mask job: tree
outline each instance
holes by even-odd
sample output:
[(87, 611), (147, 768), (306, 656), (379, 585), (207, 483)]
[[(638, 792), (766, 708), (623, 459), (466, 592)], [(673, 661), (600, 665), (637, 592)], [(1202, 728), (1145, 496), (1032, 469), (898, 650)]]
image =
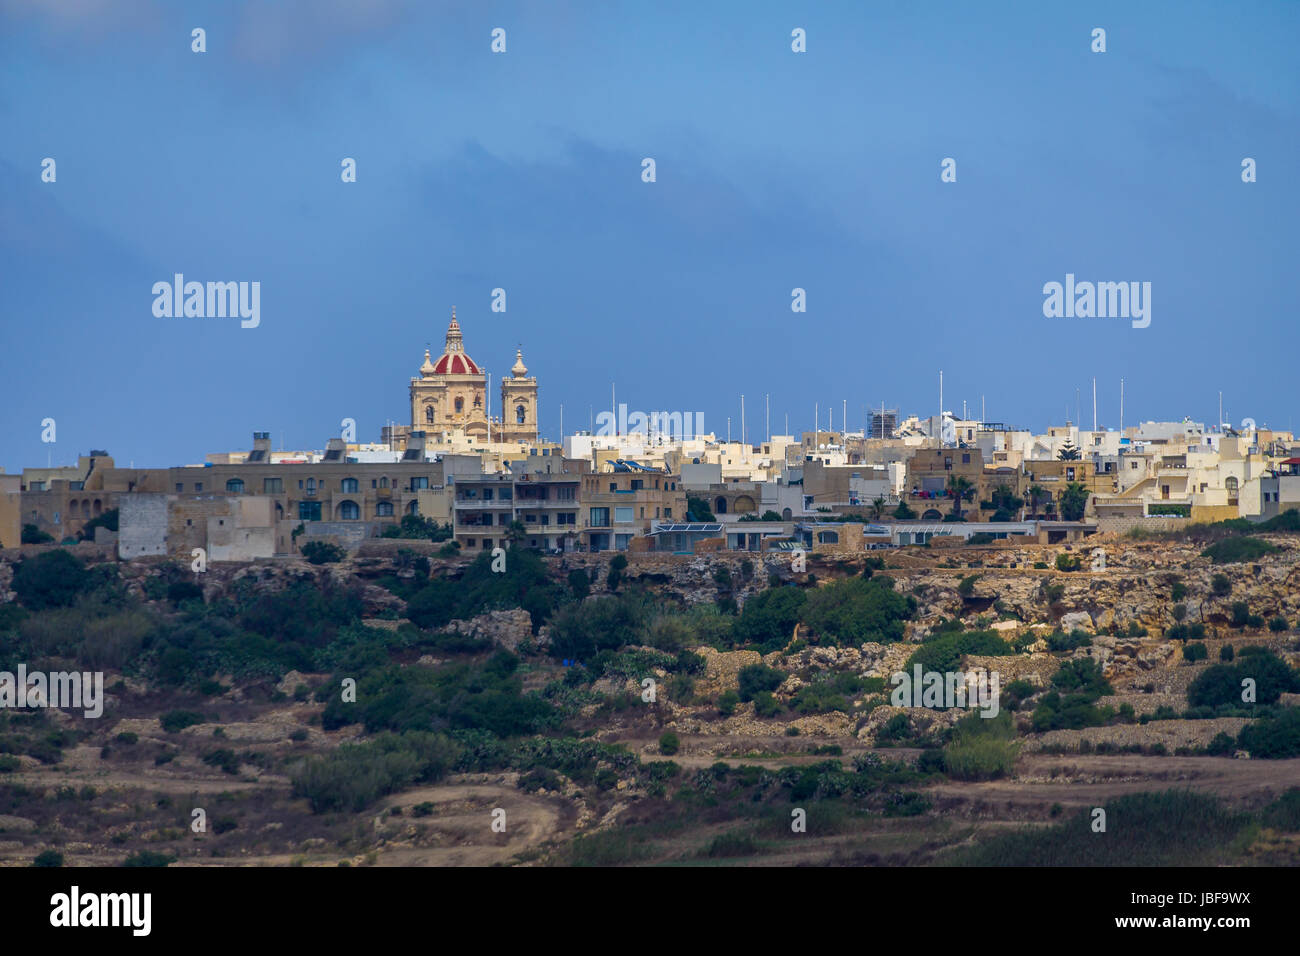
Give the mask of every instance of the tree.
[(119, 508), (114, 508), (105, 511), (85, 524), (78, 534), (78, 539), (82, 541), (93, 541), (95, 537), (95, 529), (101, 526), (112, 532), (117, 532), (119, 528)]
[(1065, 461), (1076, 461), (1081, 459), (1081, 452), (1079, 448), (1075, 446), (1071, 439), (1067, 439), (1058, 451), (1058, 460)]
[(53, 550), (22, 561), (14, 571), (12, 586), (20, 603), (27, 608), (37, 611), (60, 607), (71, 607), (90, 584), (91, 576), (82, 561), (68, 551)]
[(1089, 496), (1089, 492), (1085, 485), (1078, 482), (1070, 482), (1060, 494), (1060, 509), (1063, 519), (1067, 521), (1079, 521), (1083, 519)]
[(965, 476), (951, 475), (948, 480), (947, 487), (954, 500), (952, 515), (954, 521), (961, 519), (961, 506), (962, 500), (972, 498), (975, 490), (973, 485)]
[(607, 577), (607, 587), (612, 591), (617, 591), (624, 577), (624, 572), (628, 565), (628, 561), (625, 555), (620, 553), (615, 555), (610, 559), (609, 571)]
[(700, 498), (688, 496), (687, 501), (687, 520), (693, 522), (711, 522), (716, 521), (716, 517), (705, 500)]
[(48, 533), (43, 531), (35, 524), (24, 524), (21, 529), (20, 544), (37, 544), (50, 543), (55, 540), (53, 536)]
[(763, 513), (761, 520), (765, 522), (780, 522), (783, 520), (780, 514), (772, 510), (768, 510)]
[(898, 507), (894, 510), (893, 515), (897, 520), (907, 520), (915, 518), (915, 513), (905, 502), (900, 500)]
[(527, 531), (525, 525), (522, 521), (516, 519), (511, 521), (506, 530), (506, 535), (510, 548), (516, 548), (520, 546), (527, 535)]
[(883, 513), (887, 500), (884, 496), (878, 496), (871, 501), (872, 515), (874, 519), (879, 520)]

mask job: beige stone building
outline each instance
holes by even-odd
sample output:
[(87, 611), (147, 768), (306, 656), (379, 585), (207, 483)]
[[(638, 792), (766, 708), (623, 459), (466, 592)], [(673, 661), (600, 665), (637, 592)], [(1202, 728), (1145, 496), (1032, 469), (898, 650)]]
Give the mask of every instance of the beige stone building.
[(536, 443), (538, 436), (538, 383), (536, 377), (530, 377), (519, 349), (510, 375), (501, 380), (501, 414), (491, 415), (487, 373), (465, 351), (462, 331), (453, 309), (445, 340), (444, 352), (435, 361), (427, 348), (418, 376), (410, 380), (411, 432), (423, 431), (432, 443), (449, 443), (457, 434), (478, 442)]

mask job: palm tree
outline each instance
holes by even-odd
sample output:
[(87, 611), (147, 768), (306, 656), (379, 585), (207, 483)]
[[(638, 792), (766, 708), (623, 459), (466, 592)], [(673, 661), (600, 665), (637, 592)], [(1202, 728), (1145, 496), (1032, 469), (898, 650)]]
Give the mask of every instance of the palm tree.
[(515, 519), (506, 527), (506, 534), (509, 544), (512, 549), (520, 546), (527, 534), (526, 526), (522, 521)]
[(950, 475), (947, 487), (952, 494), (954, 499), (953, 514), (955, 519), (959, 519), (961, 515), (961, 503), (963, 499), (973, 497), (974, 487), (970, 481), (963, 476)]
[(887, 503), (887, 499), (883, 495), (875, 497), (871, 504), (873, 518), (879, 520)]

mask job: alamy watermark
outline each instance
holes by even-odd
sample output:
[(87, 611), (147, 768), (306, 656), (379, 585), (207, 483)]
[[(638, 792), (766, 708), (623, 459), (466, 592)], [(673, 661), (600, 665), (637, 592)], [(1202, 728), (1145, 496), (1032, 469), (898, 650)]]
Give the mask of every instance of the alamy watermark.
[(629, 414), (627, 404), (619, 403), (617, 419), (612, 410), (604, 411), (596, 415), (596, 436), (614, 435), (629, 436), (638, 434), (651, 438), (663, 438), (669, 440), (690, 440), (703, 434), (703, 412), (648, 412), (634, 411)]
[(1131, 319), (1132, 328), (1147, 328), (1151, 321), (1151, 282), (1076, 282), (1074, 274), (1067, 273), (1064, 284), (1054, 281), (1045, 283), (1042, 290), (1044, 295), (1043, 314), (1049, 318), (1118, 318)]
[(895, 688), (891, 694), (890, 703), (896, 707), (906, 707), (943, 709), (972, 707), (980, 709), (982, 717), (993, 718), (999, 714), (1000, 675), (996, 672), (979, 671), (957, 672), (944, 672), (924, 671), (918, 662), (910, 674), (904, 671), (894, 673), (889, 680)]
[(260, 323), (260, 281), (220, 282), (185, 282), (183, 274), (174, 274), (173, 282), (159, 281), (152, 286), (154, 296), (153, 315), (160, 318), (213, 318), (240, 317), (242, 328), (256, 328)]
[(25, 664), (18, 664), (17, 674), (0, 670), (0, 708), (36, 708), (81, 709), (85, 718), (94, 719), (103, 715), (103, 672), (28, 672)]

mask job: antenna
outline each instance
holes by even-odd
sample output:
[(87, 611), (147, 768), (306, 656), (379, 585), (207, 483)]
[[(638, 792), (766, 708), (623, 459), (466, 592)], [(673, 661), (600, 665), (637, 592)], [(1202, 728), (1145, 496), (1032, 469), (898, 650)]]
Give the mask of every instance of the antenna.
[(1121, 377), (1120, 387), (1120, 437), (1123, 438), (1124, 394), (1124, 379)]
[(1094, 375), (1092, 382), (1093, 413), (1094, 423), (1093, 432), (1098, 431), (1097, 414), (1096, 383), (1096, 379)]
[(745, 420), (745, 407), (744, 396), (743, 392), (740, 396), (741, 417), (742, 439), (742, 445), (744, 444), (746, 435)]

